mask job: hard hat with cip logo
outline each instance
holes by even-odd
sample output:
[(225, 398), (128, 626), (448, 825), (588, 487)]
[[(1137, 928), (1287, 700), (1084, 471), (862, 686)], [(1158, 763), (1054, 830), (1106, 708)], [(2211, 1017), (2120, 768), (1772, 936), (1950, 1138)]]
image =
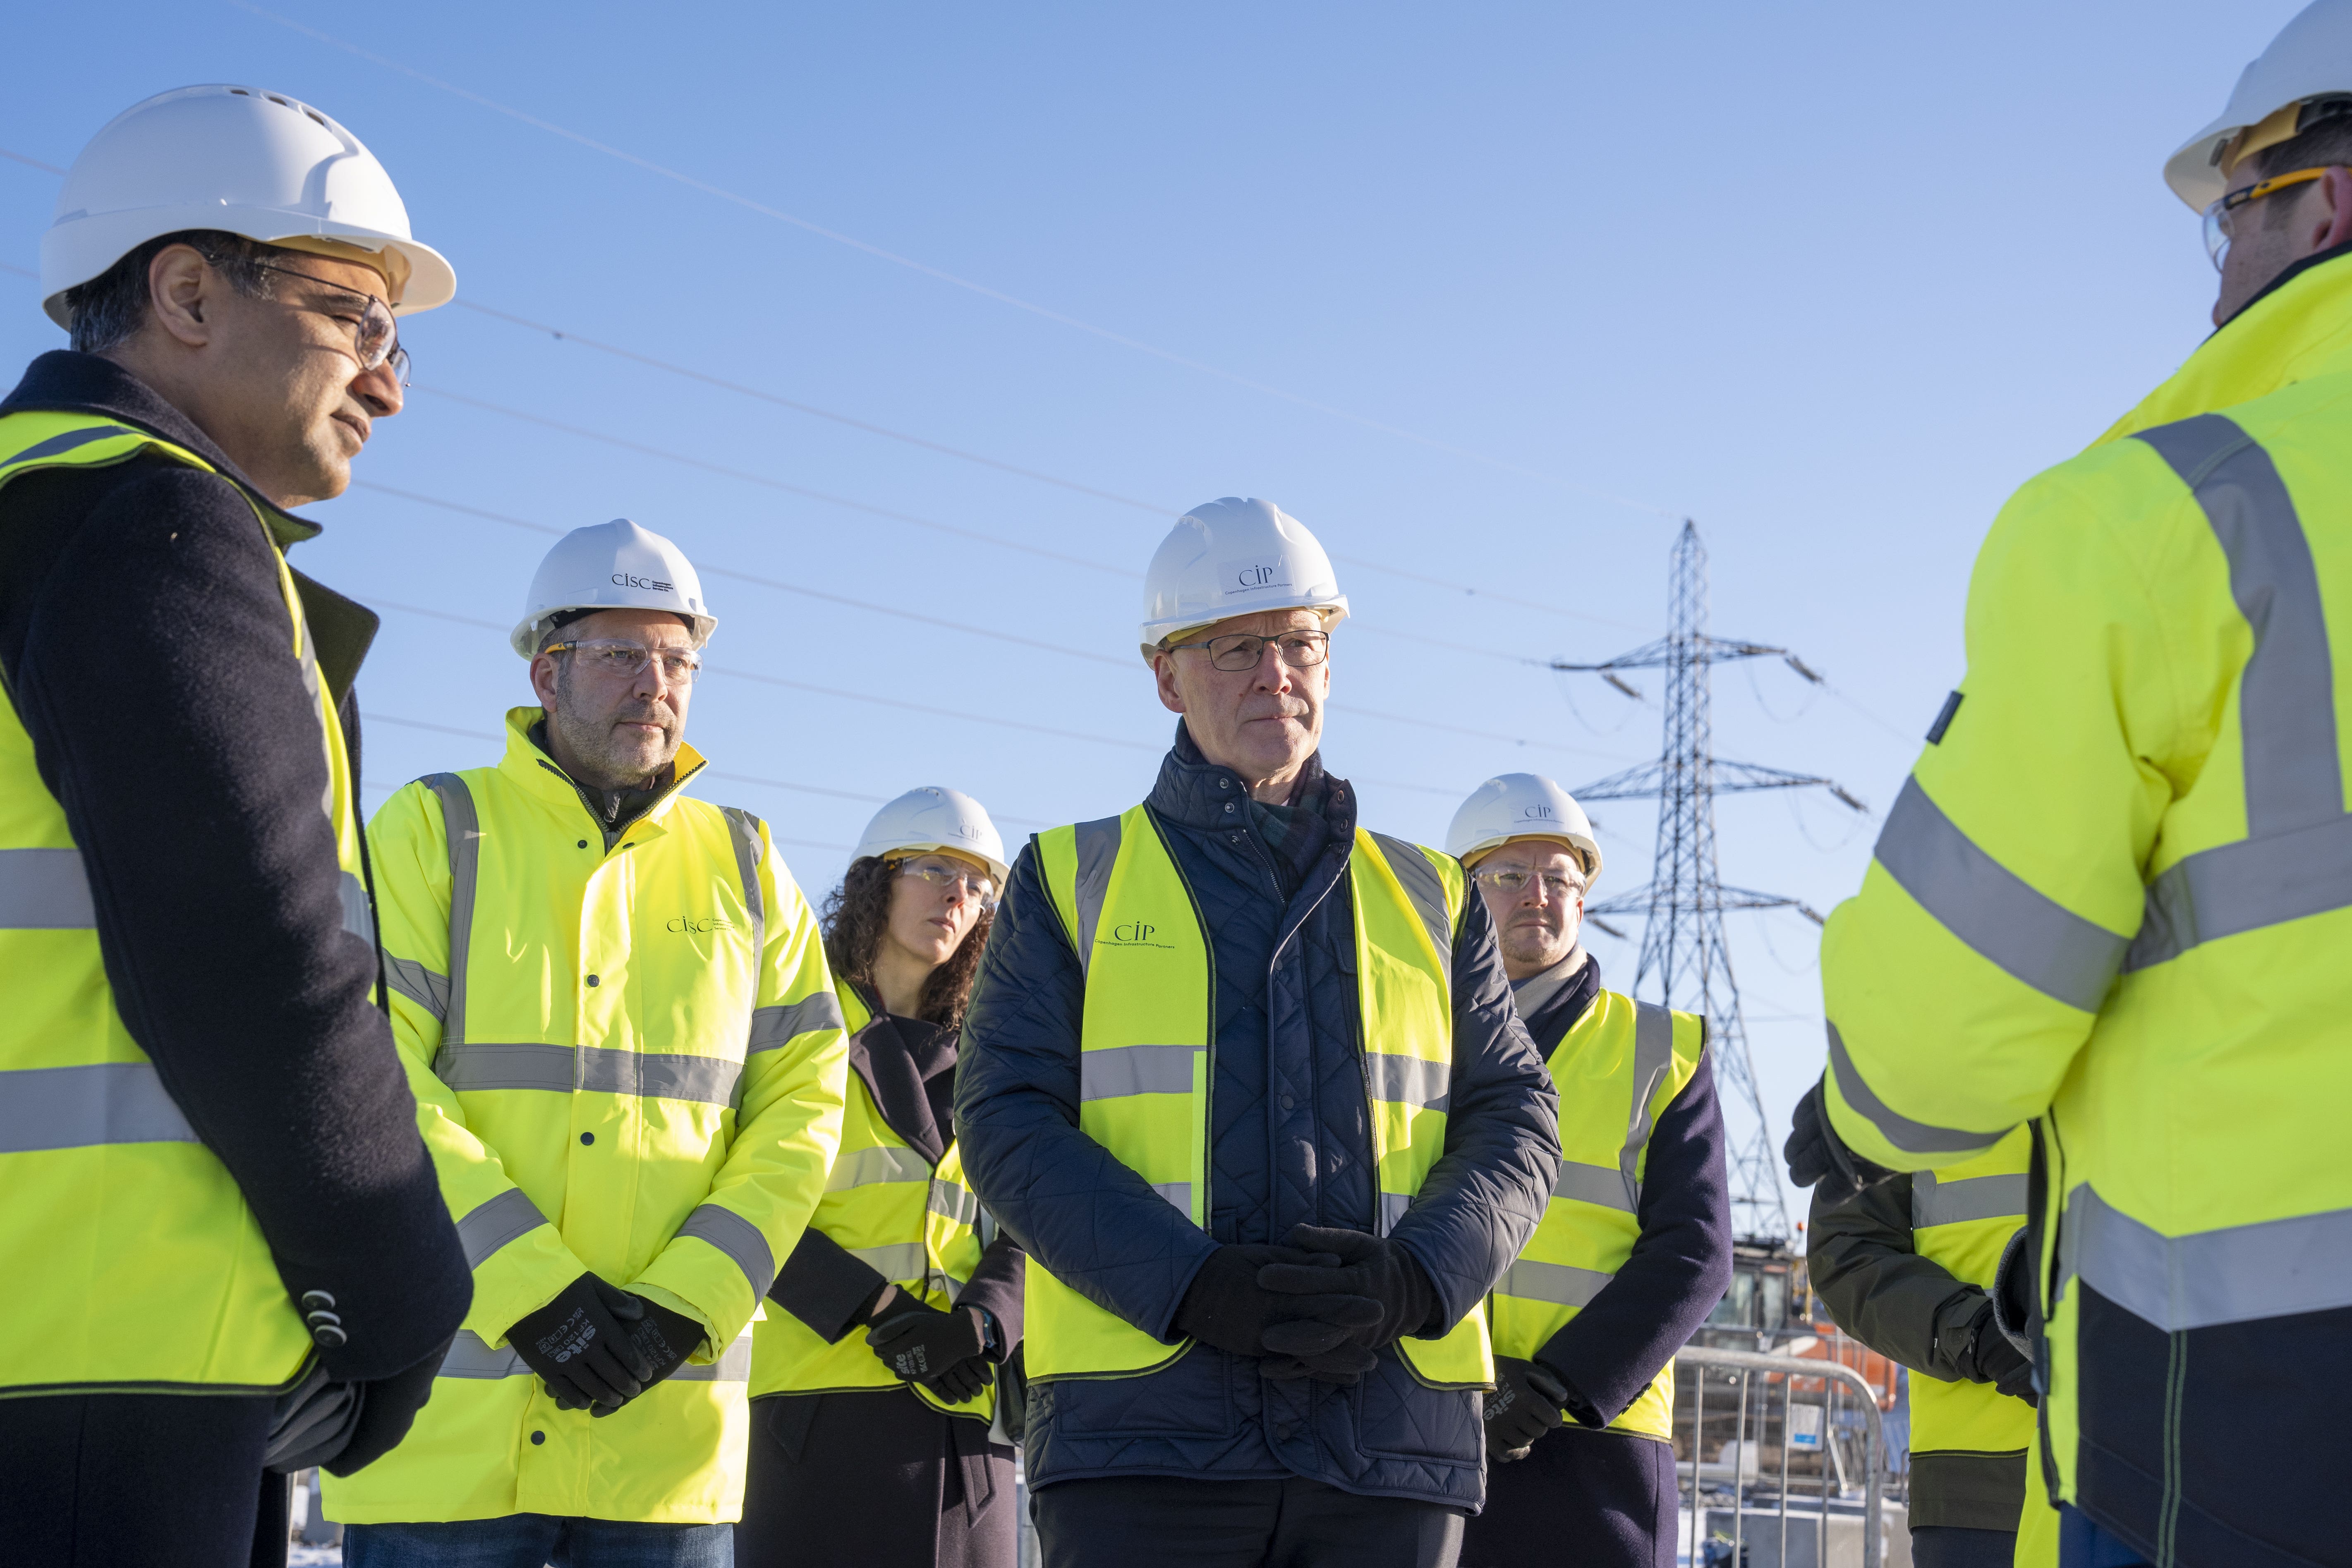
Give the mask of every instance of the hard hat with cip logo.
[(924, 786), (910, 791), (885, 805), (867, 825), (852, 859), (943, 850), (984, 861), (1001, 890), (1010, 874), (1001, 837), (982, 805), (966, 794), (940, 786)]
[(523, 616), (510, 633), (510, 645), (520, 657), (533, 658), (546, 632), (582, 613), (612, 608), (637, 608), (674, 614), (690, 622), (697, 648), (706, 643), (717, 623), (702, 598), (698, 574), (687, 556), (673, 542), (625, 518), (575, 530), (558, 542), (544, 557), (531, 583)]
[(1263, 611), (1303, 608), (1318, 611), (1327, 630), (1347, 616), (1349, 603), (1339, 588), (1328, 555), (1307, 527), (1265, 500), (1227, 497), (1193, 509), (1181, 519), (1159, 548), (1147, 572), (1145, 612), (1139, 637), (1145, 659), (1171, 635), (1232, 617)]
[(1583, 863), (1588, 893), (1601, 873), (1602, 858), (1587, 815), (1572, 796), (1553, 780), (1531, 773), (1508, 773), (1492, 778), (1478, 787), (1456, 812), (1446, 836), (1446, 851), (1469, 865), (1486, 852), (1515, 839), (1549, 838), (1570, 847)]

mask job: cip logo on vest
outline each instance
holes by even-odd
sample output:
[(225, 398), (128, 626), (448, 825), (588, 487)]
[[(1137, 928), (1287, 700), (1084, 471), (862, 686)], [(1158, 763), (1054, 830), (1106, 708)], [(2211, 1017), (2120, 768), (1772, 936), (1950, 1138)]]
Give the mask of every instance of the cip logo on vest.
[(1161, 927), (1147, 919), (1135, 919), (1116, 923), (1097, 931), (1096, 946), (1122, 950), (1153, 949), (1173, 951), (1173, 942), (1158, 940)]

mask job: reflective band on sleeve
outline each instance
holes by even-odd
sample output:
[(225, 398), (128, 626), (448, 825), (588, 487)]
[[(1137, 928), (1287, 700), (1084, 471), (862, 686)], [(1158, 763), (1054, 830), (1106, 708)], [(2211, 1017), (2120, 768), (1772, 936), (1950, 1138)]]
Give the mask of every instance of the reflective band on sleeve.
[(960, 1225), (971, 1226), (978, 1217), (981, 1205), (975, 1194), (948, 1182), (934, 1182), (931, 1185), (927, 1203), (927, 1212)]
[(359, 876), (350, 871), (341, 871), (340, 875), (340, 893), (341, 903), (343, 930), (373, 944), (376, 939), (373, 913), (364, 883)]
[(2023, 1224), (2028, 1205), (2028, 1176), (2022, 1173), (1979, 1176), (1954, 1182), (1939, 1182), (1933, 1171), (1920, 1171), (1913, 1176), (1912, 1197), (1914, 1228), (2011, 1217)]
[(1449, 985), (1452, 977), (1453, 931), (1446, 903), (1444, 882), (1418, 846), (1373, 831), (1370, 835), (1421, 918)]
[(70, 430), (37, 443), (0, 462), (0, 470), (46, 459), (93, 442), (121, 437), (136, 437), (138, 432), (121, 426), (104, 425)]
[(1608, 1272), (1520, 1258), (1512, 1264), (1496, 1289), (1500, 1294), (1579, 1308), (1586, 1307), (1614, 1277)]
[(95, 923), (93, 903), (79, 850), (73, 848), (19, 848), (0, 850), (0, 929), (30, 930), (92, 929)]
[(1636, 1202), (1622, 1173), (1619, 1170), (1563, 1160), (1551, 1196), (1578, 1201), (1627, 1213), (1636, 1212)]
[(1892, 1110), (1877, 1097), (1854, 1067), (1835, 1025), (1830, 1022), (1827, 1030), (1830, 1060), (1839, 1090), (1849, 1105), (1868, 1120), (1890, 1143), (1908, 1153), (1974, 1152), (1988, 1150), (2008, 1133), (2010, 1128), (1986, 1132), (1942, 1127), (1913, 1121)]
[(1100, 914), (1107, 897), (1109, 879), (1118, 855), (1121, 835), (1120, 818), (1116, 816), (1074, 825), (1076, 866), (1075, 889), (1078, 921), (1077, 951), (1083, 974), (1090, 966)]
[(575, 1087), (576, 1064), (572, 1047), (541, 1043), (462, 1043), (445, 1046), (436, 1057), (435, 1074), (452, 1089), (461, 1091), (527, 1089), (570, 1093)]
[[(136, 1143), (196, 1142), (195, 1134), (150, 1063), (137, 1061), (0, 1071), (0, 1154)], [(21, 1193), (12, 1202), (26, 1202)]]
[(1193, 1087), (1193, 1062), (1205, 1047), (1187, 1045), (1137, 1045), (1080, 1052), (1081, 1100), (1093, 1100), (1144, 1094), (1192, 1094)]
[(460, 1330), (450, 1346), (437, 1373), (438, 1377), (492, 1380), (528, 1374), (530, 1369), (512, 1348), (494, 1348), (472, 1331)]
[(1974, 952), (2021, 982), (2068, 1005), (2095, 1013), (2121, 963), (2127, 940), (2063, 908), (2025, 882), (1973, 843), (1932, 801), (1914, 778), (1906, 779), (1874, 851), (1878, 863), (1931, 915)]
[(667, 1381), (741, 1383), (748, 1382), (751, 1367), (752, 1340), (747, 1332), (733, 1342), (715, 1363), (703, 1365), (682, 1365)]
[(676, 1234), (702, 1240), (728, 1256), (742, 1270), (757, 1296), (764, 1296), (776, 1277), (777, 1268), (766, 1238), (747, 1220), (716, 1204), (704, 1204), (694, 1210)]
[(2073, 1277), (2167, 1333), (2315, 1311), (2352, 1308), (2352, 1209), (2340, 1209), (2169, 1237), (2109, 1205), (2086, 1183), (2069, 1194), (2062, 1234), (2060, 1294)]
[(845, 1027), (845, 1018), (836, 994), (829, 991), (814, 993), (798, 1002), (754, 1009), (747, 1051), (752, 1053), (781, 1048), (799, 1035), (819, 1029)]
[(1619, 1172), (1629, 1212), (1638, 1212), (1641, 1185), (1638, 1173), (1639, 1160), (1654, 1130), (1651, 1102), (1659, 1083), (1673, 1068), (1674, 1019), (1671, 1010), (1654, 1004), (1636, 1003), (1633, 1092), (1626, 1138), (1620, 1153)]
[(764, 852), (758, 817), (738, 808), (722, 807), (722, 815), (729, 822), (736, 853), (739, 871), (751, 923), (751, 945), (757, 965), (759, 955), (764, 954), (765, 903), (757, 869)]
[[(441, 1055), (445, 1058), (465, 1040), (466, 982), (478, 875), (480, 833), (478, 814), (468, 787), (458, 775), (445, 773), (428, 775), (422, 781), (442, 805), (450, 874), (449, 1006), (445, 1017)], [(452, 1081), (436, 1058), (436, 1071), (446, 1082)]]
[(520, 1188), (509, 1187), (471, 1210), (457, 1223), (457, 1230), (469, 1269), (475, 1268), (507, 1244), (549, 1222)]
[(874, 1145), (856, 1150), (835, 1161), (828, 1176), (826, 1191), (836, 1192), (867, 1185), (899, 1183), (929, 1183), (933, 1171), (916, 1150), (896, 1145)]
[(1444, 1111), (1448, 1107), (1451, 1070), (1449, 1063), (1381, 1052), (1368, 1052), (1363, 1058), (1373, 1100)]
[(446, 1022), (448, 1016), (450, 983), (447, 977), (431, 970), (423, 963), (385, 953), (387, 981), (393, 990), (428, 1011), (437, 1019)]
[(929, 1270), (928, 1256), (922, 1244), (918, 1242), (867, 1247), (845, 1249), (893, 1283), (924, 1280)]
[(735, 1084), (742, 1070), (741, 1064), (724, 1058), (695, 1055), (642, 1053), (622, 1048), (584, 1047), (577, 1048), (579, 1090), (688, 1101), (721, 1106), (730, 1104)]

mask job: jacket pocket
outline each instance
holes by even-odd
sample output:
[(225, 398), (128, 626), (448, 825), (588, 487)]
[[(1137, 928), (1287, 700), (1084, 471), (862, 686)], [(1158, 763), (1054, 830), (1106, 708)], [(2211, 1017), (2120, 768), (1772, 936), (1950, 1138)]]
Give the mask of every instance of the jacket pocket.
[(1475, 1467), (1480, 1463), (1484, 1441), (1482, 1390), (1475, 1389), (1433, 1389), (1419, 1384), (1393, 1348), (1381, 1352), (1377, 1368), (1349, 1391), (1360, 1449), (1368, 1456)]

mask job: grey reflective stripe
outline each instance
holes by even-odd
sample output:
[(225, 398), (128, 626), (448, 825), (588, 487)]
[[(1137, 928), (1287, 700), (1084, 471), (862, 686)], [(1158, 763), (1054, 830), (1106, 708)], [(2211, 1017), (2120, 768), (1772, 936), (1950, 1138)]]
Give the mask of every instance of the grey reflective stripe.
[(2247, 838), (2190, 855), (2157, 876), (2147, 891), (2142, 927), (2125, 961), (2126, 970), (2149, 968), (2206, 942), (2352, 905), (2352, 824), (2345, 810), (2326, 617), (2309, 543), (2292, 499), (2267, 453), (2230, 419), (2208, 415), (2141, 433), (2136, 437), (2158, 452), (2195, 496), (2228, 563), (2232, 597), (2252, 631), (2255, 645), (2241, 676), (2239, 697)]
[(519, 1187), (509, 1187), (468, 1212), (456, 1226), (470, 1270), (510, 1242), (549, 1222)]
[(1445, 900), (1444, 886), (1439, 873), (1418, 846), (1374, 831), (1371, 836), (1423, 921), (1450, 988), (1454, 927)]
[(0, 1071), (0, 1154), (122, 1144), (196, 1142), (195, 1135), (151, 1063), (134, 1061)]
[(460, 1330), (449, 1348), (436, 1375), (441, 1377), (472, 1379), (497, 1379), (527, 1374), (530, 1371), (520, 1355), (510, 1348), (495, 1349), (470, 1331)]
[(2028, 1203), (2028, 1176), (2022, 1173), (1981, 1176), (1949, 1182), (1939, 1181), (1933, 1171), (1920, 1171), (1913, 1176), (1912, 1197), (1914, 1228), (2004, 1218), (2024, 1223)]
[(1552, 1191), (1552, 1197), (1575, 1200), (1627, 1213), (1636, 1212), (1636, 1199), (1618, 1169), (1563, 1161)]
[(1153, 1190), (1172, 1206), (1189, 1218), (1192, 1212), (1193, 1184), (1188, 1181), (1180, 1183), (1152, 1184)]
[(1619, 1173), (1629, 1212), (1638, 1212), (1641, 1186), (1638, 1170), (1641, 1155), (1654, 1128), (1650, 1104), (1659, 1084), (1673, 1066), (1674, 1022), (1672, 1012), (1662, 1005), (1636, 1002), (1633, 1096), (1626, 1137), (1619, 1155)]
[(1613, 1277), (1607, 1272), (1519, 1258), (1511, 1265), (1496, 1289), (1499, 1294), (1580, 1308), (1589, 1305)]
[(760, 818), (738, 808), (721, 807), (722, 815), (730, 825), (751, 930), (751, 949), (757, 964), (758, 955), (764, 953), (765, 908), (757, 869), (765, 852), (760, 830)]
[(931, 1184), (927, 1202), (928, 1212), (956, 1224), (970, 1226), (978, 1218), (980, 1205), (975, 1193), (949, 1182), (934, 1181)]
[(877, 1145), (856, 1150), (838, 1158), (828, 1175), (826, 1190), (833, 1193), (867, 1185), (889, 1184), (929, 1183), (932, 1177), (931, 1168), (916, 1150), (900, 1145)]
[(696, 1055), (643, 1053), (623, 1048), (583, 1047), (577, 1048), (579, 1090), (722, 1105), (729, 1105), (743, 1065), (725, 1058)]
[[(451, 879), (449, 932), (449, 1001), (444, 1022), (441, 1053), (444, 1058), (464, 1042), (466, 1010), (466, 980), (478, 876), (480, 830), (478, 814), (469, 789), (458, 775), (445, 773), (428, 775), (422, 781), (439, 801), (443, 811)], [(436, 1058), (436, 1072), (446, 1081), (452, 1081)]]
[[(47, 438), (18, 452), (0, 464), (0, 471), (52, 458), (90, 443), (117, 437), (139, 435), (136, 431), (121, 426), (108, 425), (72, 430)], [(0, 477), (14, 478), (13, 474), (0, 473)]]
[(690, 1383), (705, 1382), (745, 1383), (749, 1381), (752, 1356), (752, 1340), (748, 1332), (733, 1342), (715, 1363), (701, 1365), (689, 1364), (679, 1367), (667, 1381)]
[(79, 850), (73, 848), (19, 848), (0, 850), (0, 929), (36, 930), (94, 929), (94, 907)]
[(2087, 1183), (2069, 1194), (2061, 1242), (2061, 1294), (2074, 1276), (2150, 1324), (2168, 1332), (2352, 1307), (2352, 1209), (2335, 1210), (2169, 1237), (2107, 1204)]
[(925, 1279), (929, 1271), (928, 1255), (923, 1245), (919, 1242), (870, 1247), (844, 1249), (892, 1282), (919, 1281)]
[(748, 1220), (719, 1205), (706, 1203), (698, 1207), (679, 1228), (676, 1235), (698, 1238), (719, 1249), (735, 1262), (751, 1284), (755, 1296), (764, 1296), (776, 1277), (777, 1268), (767, 1240)]
[(1989, 1149), (2009, 1132), (2007, 1128), (1987, 1132), (1943, 1127), (1912, 1121), (1892, 1110), (1874, 1093), (1854, 1067), (1834, 1023), (1826, 1025), (1830, 1059), (1839, 1089), (1849, 1105), (1868, 1120), (1892, 1145), (1908, 1153), (1975, 1152)]
[(1903, 888), (1958, 940), (2015, 979), (2068, 1005), (2095, 1013), (2122, 961), (2128, 940), (2075, 914), (2032, 887), (1972, 842), (1927, 796), (1915, 777), (1906, 779), (1874, 849), (1875, 858)]
[(1121, 818), (1115, 816), (1075, 825), (1076, 865), (1075, 892), (1077, 920), (1076, 944), (1083, 974), (1089, 969), (1096, 934), (1121, 840)]
[(1409, 1209), (1413, 1202), (1413, 1194), (1382, 1192), (1378, 1194), (1378, 1213), (1376, 1220), (1379, 1226), (1378, 1235), (1388, 1236)]
[(1451, 1068), (1448, 1063), (1381, 1052), (1366, 1052), (1364, 1058), (1371, 1097), (1377, 1101), (1398, 1103), (1445, 1111), (1449, 1099)]
[(541, 1043), (462, 1043), (444, 1046), (436, 1058), (435, 1073), (452, 1089), (462, 1091), (530, 1089), (570, 1093), (575, 1086), (576, 1067), (572, 1047)]
[(373, 944), (375, 940), (375, 926), (373, 909), (364, 882), (357, 874), (346, 870), (340, 873), (340, 890), (343, 930)]
[(432, 1013), (436, 1019), (446, 1022), (449, 1010), (449, 979), (422, 963), (385, 953), (386, 979), (394, 991)]
[(752, 1012), (748, 1053), (753, 1053), (782, 1047), (800, 1034), (824, 1028), (845, 1028), (845, 1022), (837, 995), (831, 991), (815, 992), (799, 1002), (757, 1008)]
[(1192, 1094), (1194, 1083), (1193, 1062), (1206, 1047), (1188, 1045), (1139, 1045), (1080, 1051), (1080, 1100), (1095, 1100), (1143, 1094)]

